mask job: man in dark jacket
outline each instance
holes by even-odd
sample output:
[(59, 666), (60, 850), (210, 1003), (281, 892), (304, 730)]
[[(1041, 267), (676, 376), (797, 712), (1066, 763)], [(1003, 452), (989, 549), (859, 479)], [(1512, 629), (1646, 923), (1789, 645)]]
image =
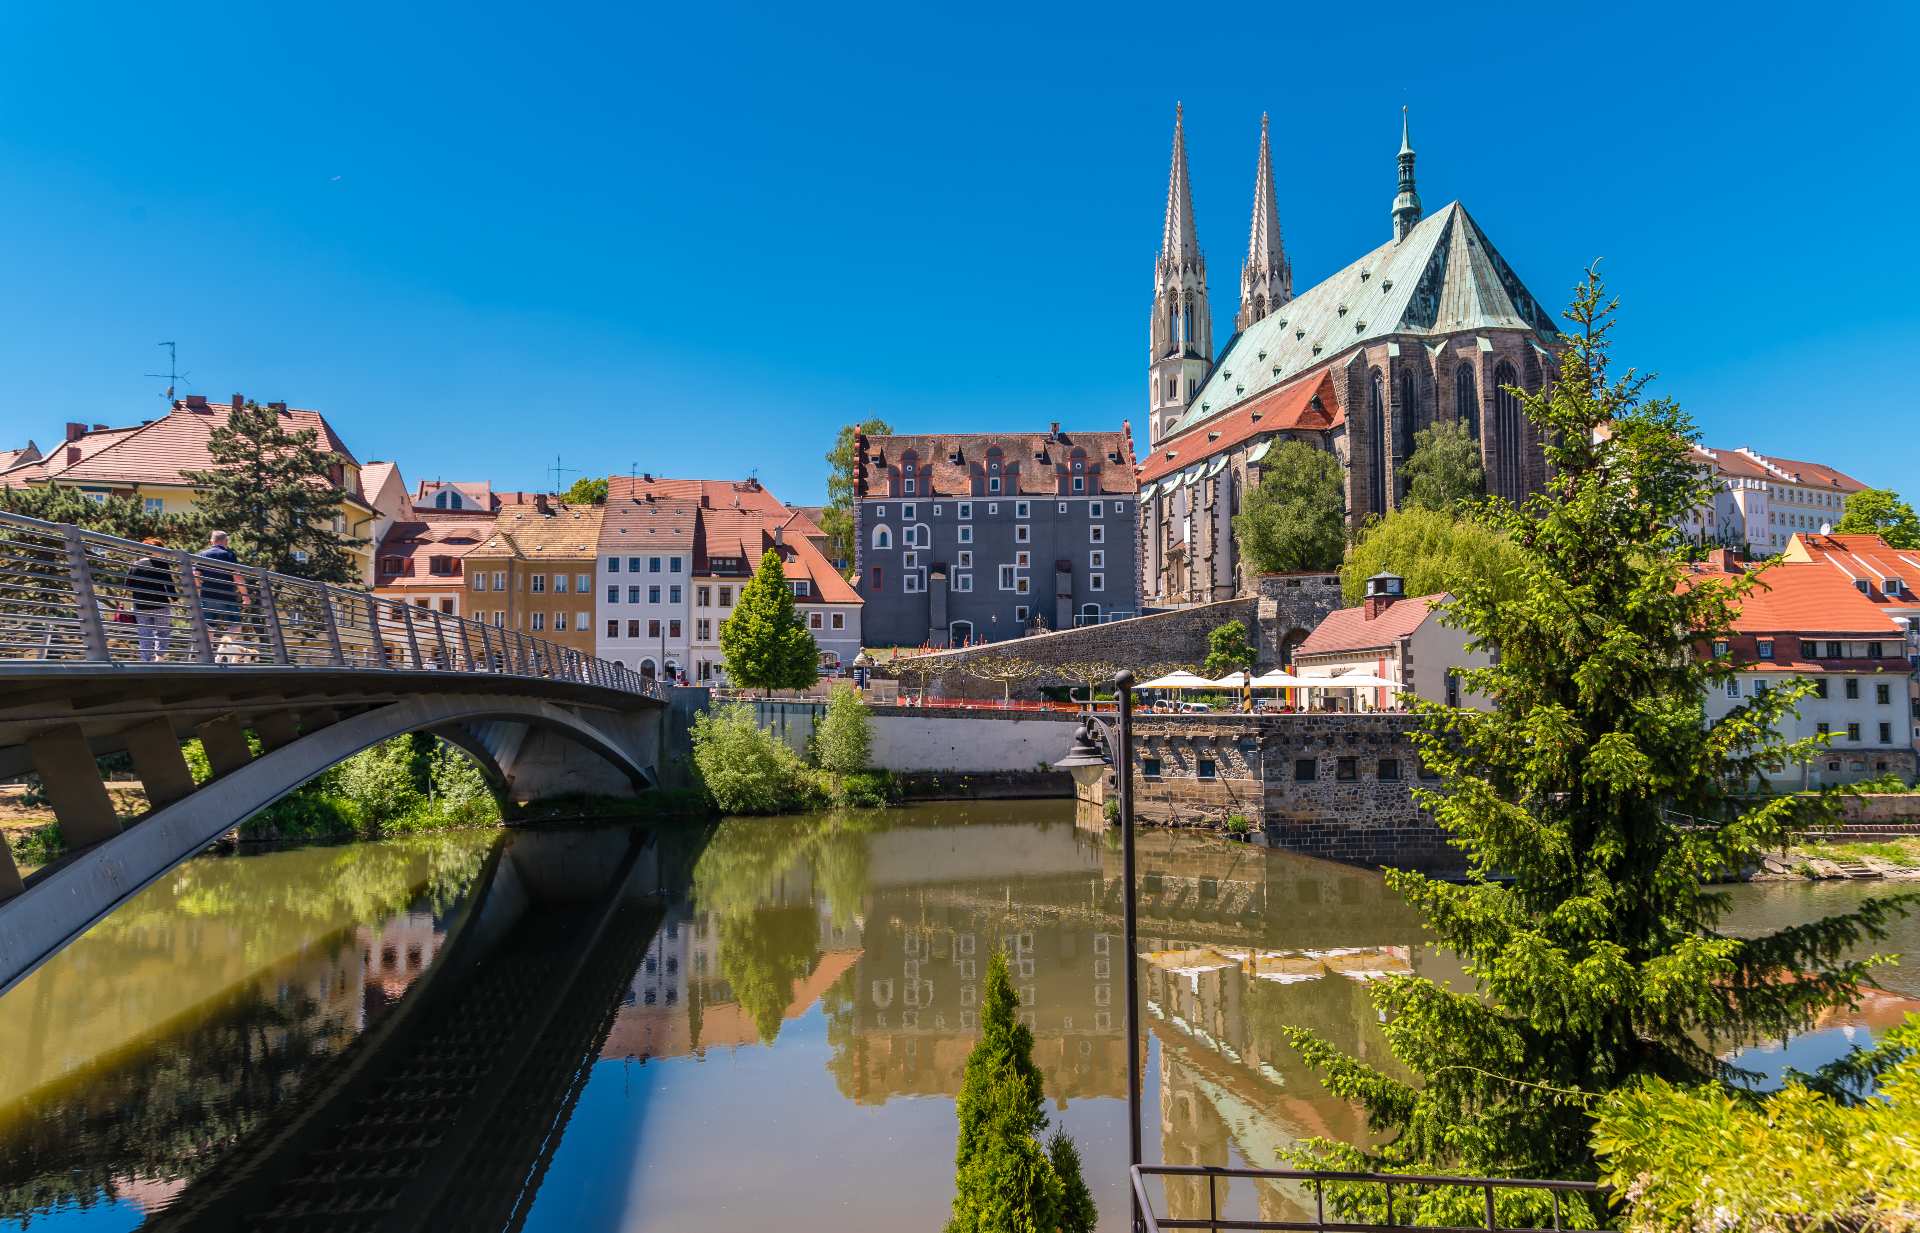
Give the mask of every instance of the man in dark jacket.
[[(214, 564), (201, 564), (195, 570), (201, 602), (211, 640), (218, 646), (223, 639), (231, 635), (241, 616), (241, 597), (234, 571)], [(197, 555), (200, 560), (234, 566), (238, 566), (238, 558), (228, 545), (228, 534), (217, 530), (210, 533), (209, 546)], [(220, 652), (215, 659), (227, 658), (226, 652)]]
[[(127, 578), (138, 634), (139, 659), (143, 662), (157, 662), (165, 659), (170, 647), (172, 627), (172, 605), (177, 596), (173, 563), (160, 550), (139, 558), (128, 572)], [(146, 546), (164, 550), (164, 541), (154, 536), (142, 541)]]

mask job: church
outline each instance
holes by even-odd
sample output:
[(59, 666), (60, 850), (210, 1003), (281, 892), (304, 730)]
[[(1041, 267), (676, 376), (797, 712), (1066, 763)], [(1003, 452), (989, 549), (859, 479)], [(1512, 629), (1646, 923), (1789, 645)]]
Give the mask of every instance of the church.
[(1405, 465), (1418, 430), (1441, 420), (1458, 420), (1479, 443), (1489, 492), (1514, 499), (1539, 488), (1545, 478), (1539, 436), (1511, 389), (1539, 390), (1554, 370), (1560, 340), (1551, 316), (1529, 292), (1458, 200), (1426, 215), (1415, 187), (1414, 156), (1404, 115), (1389, 241), (1296, 296), (1280, 229), (1267, 120), (1262, 122), (1249, 241), (1233, 335), (1215, 359), (1205, 259), (1197, 241), (1181, 110), (1177, 108), (1162, 242), (1156, 264), (1150, 329), (1148, 443), (1140, 462), (1138, 504), (1143, 600), (1147, 605), (1207, 602), (1247, 592), (1250, 581), (1237, 558), (1231, 522), (1246, 492), (1259, 483), (1262, 458), (1278, 442), (1297, 438), (1334, 453), (1345, 471), (1347, 520), (1354, 525), (1398, 507), (1406, 493)]

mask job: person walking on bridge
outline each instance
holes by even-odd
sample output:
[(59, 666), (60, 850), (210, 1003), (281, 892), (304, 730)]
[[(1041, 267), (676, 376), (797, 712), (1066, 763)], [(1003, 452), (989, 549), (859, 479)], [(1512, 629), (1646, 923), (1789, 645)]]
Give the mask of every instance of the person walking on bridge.
[[(215, 655), (216, 662), (226, 662), (234, 658), (230, 641), (240, 620), (241, 597), (234, 571), (214, 565), (199, 565), (195, 570), (201, 601), (210, 639), (217, 646), (224, 641), (230, 642), (228, 648)], [(228, 545), (228, 533), (216, 529), (210, 534), (208, 547), (197, 555), (203, 560), (238, 566), (238, 557)]]
[(172, 633), (172, 606), (177, 596), (174, 567), (163, 551), (166, 542), (156, 536), (143, 539), (143, 544), (157, 550), (138, 559), (128, 572), (127, 579), (137, 631), (139, 661), (146, 663), (164, 661), (170, 648)]

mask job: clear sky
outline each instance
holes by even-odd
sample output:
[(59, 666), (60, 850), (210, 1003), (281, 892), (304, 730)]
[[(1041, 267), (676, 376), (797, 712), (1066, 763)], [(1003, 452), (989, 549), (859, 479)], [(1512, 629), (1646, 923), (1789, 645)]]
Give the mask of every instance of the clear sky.
[(408, 478), (489, 478), (502, 487), (540, 487), (554, 458), (589, 472), (761, 477), (789, 501), (820, 500), (825, 451), (838, 424), (875, 413), (904, 430), (1143, 426), (1147, 322), (1175, 99), (1185, 100), (1200, 238), (1209, 259), (1217, 340), (1229, 335), (1248, 224), (1260, 112), (1272, 111), (1280, 216), (1298, 287), (1308, 286), (1388, 237), (1400, 106), (1409, 104), (1427, 208), (1461, 198), (1540, 299), (1558, 305), (1586, 262), (1600, 255), (1625, 312), (1618, 351), (1691, 409), (1710, 443), (1828, 461), (1871, 483), (1920, 489), (1914, 481), (1920, 201), (1915, 5), (1747, 6), (1498, 4), (950, 6), (389, 3), (377, 5), (12, 4), (0, 21), (0, 243), (9, 289), (0, 306), (0, 363), (13, 392), (0, 411), (0, 446), (56, 436), (66, 419), (127, 423), (162, 411), (163, 338), (178, 340), (186, 392), (284, 401), (325, 411), (361, 459), (399, 459)]

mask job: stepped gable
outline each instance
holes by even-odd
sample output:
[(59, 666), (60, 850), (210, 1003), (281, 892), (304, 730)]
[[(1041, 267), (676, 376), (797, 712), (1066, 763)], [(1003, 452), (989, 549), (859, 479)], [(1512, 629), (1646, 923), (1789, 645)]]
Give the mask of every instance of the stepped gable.
[[(1130, 431), (1064, 432), (1055, 425), (1048, 431), (1019, 433), (897, 434), (862, 438), (858, 490), (864, 499), (936, 498), (990, 499), (1015, 496), (1132, 496), (1138, 489)], [(1086, 492), (1070, 492), (1070, 463), (1076, 451), (1084, 451)], [(988, 460), (997, 449), (1003, 467), (1001, 492), (987, 491)], [(915, 466), (913, 491), (909, 494), (902, 483), (909, 454)]]

